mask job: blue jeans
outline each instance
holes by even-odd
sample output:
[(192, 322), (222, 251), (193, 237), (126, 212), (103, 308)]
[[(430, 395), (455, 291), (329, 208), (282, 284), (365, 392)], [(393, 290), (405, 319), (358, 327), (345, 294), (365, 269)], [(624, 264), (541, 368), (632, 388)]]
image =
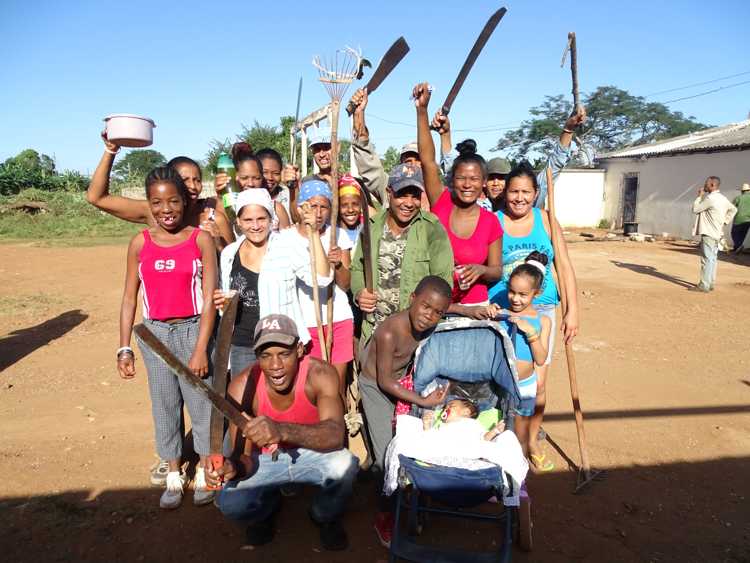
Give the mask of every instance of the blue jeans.
[(319, 486), (320, 490), (313, 501), (310, 514), (317, 523), (330, 523), (340, 518), (344, 511), (346, 502), (351, 495), (353, 482), (358, 469), (358, 459), (346, 449), (323, 453), (301, 448), (280, 451), (277, 461), (272, 461), (271, 455), (253, 452), (254, 473), (243, 480), (232, 481), (226, 484), (217, 497), (217, 503), (220, 510), (225, 516), (240, 523), (246, 524), (258, 522), (266, 519), (276, 510), (280, 502), (280, 486), (290, 483), (309, 484)]
[(702, 252), (701, 263), (701, 278), (698, 286), (705, 290), (713, 289), (716, 278), (716, 274), (719, 246), (719, 240), (713, 238), (702, 234), (700, 247)]

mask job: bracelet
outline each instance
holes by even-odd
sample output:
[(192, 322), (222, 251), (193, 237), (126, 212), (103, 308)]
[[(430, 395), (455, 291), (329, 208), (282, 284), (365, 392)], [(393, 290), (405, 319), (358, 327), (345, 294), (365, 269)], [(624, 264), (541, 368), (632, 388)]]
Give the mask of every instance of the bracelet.
[(105, 147), (104, 151), (110, 154), (115, 155), (120, 151), (120, 150), (119, 146), (118, 149), (114, 151), (113, 151), (109, 149), (105, 146)]
[(570, 130), (566, 128), (564, 128), (563, 131), (564, 133), (573, 134), (574, 132), (574, 130)]
[(116, 356), (119, 358), (121, 354), (128, 352), (131, 356), (135, 357), (133, 349), (129, 346), (124, 346), (119, 348), (118, 348), (116, 352)]
[(538, 339), (539, 341), (539, 335), (537, 332), (526, 335), (526, 339), (528, 343), (532, 343), (537, 341)]

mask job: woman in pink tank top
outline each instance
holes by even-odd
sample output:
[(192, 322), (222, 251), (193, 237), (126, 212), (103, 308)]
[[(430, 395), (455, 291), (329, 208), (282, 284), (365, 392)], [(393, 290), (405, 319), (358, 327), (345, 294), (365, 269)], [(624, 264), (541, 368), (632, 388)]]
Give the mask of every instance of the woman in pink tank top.
[[(460, 154), (455, 160), (447, 178), (449, 189), (444, 187), (439, 174), (439, 168), (435, 160), (435, 149), (430, 130), (427, 111), (430, 95), (428, 84), (418, 84), (413, 91), (417, 111), (418, 147), (426, 192), (431, 204), (431, 210), (439, 219), (448, 234), (454, 256), (455, 269), (453, 287), (453, 302), (448, 312), (479, 319), (494, 318), (496, 308), (489, 304), (487, 284), (495, 284), (502, 277), (502, 229), (496, 216), (477, 205), (477, 201), (487, 180), (487, 165), (483, 158), (476, 153), (476, 142), (468, 139), (457, 146)], [(449, 123), (447, 117), (438, 112), (432, 123), (441, 134), (441, 142), (450, 147)]]
[[(117, 353), (117, 367), (122, 378), (131, 379), (135, 376), (134, 354), (130, 344), (139, 288), (142, 294), (143, 321), (149, 330), (198, 376), (205, 378), (209, 376), (209, 348), (215, 320), (215, 314), (211, 298), (217, 282), (216, 252), (212, 238), (208, 233), (187, 224), (186, 213), (188, 194), (181, 177), (171, 167), (161, 167), (153, 170), (146, 179), (146, 196), (155, 224), (134, 237), (128, 247), (126, 280), (120, 316), (120, 347)], [(157, 449), (161, 459), (167, 460), (169, 467), (165, 491), (160, 500), (161, 508), (177, 508), (181, 503), (184, 478), (180, 471), (182, 448), (181, 413), (183, 404), (187, 404), (192, 426), (194, 448), (201, 458), (201, 467), (196, 468), (194, 504), (206, 504), (212, 501), (213, 491), (207, 490), (203, 468), (209, 453), (210, 402), (174, 375), (165, 363), (139, 342), (148, 374)]]

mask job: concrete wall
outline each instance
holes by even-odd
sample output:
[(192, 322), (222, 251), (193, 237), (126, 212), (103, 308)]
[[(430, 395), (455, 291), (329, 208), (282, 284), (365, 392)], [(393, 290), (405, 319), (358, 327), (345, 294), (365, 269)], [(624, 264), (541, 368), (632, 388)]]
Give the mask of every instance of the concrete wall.
[(558, 220), (563, 227), (596, 227), (603, 217), (604, 201), (605, 171), (598, 169), (570, 169), (562, 171), (555, 185), (555, 211)]
[(650, 234), (668, 233), (672, 236), (691, 239), (694, 217), (691, 207), (698, 189), (710, 174), (721, 177), (721, 192), (732, 201), (737, 196), (742, 183), (750, 181), (750, 150), (745, 150), (676, 156), (652, 157), (644, 160), (634, 159), (614, 159), (601, 161), (600, 165), (607, 170), (605, 186), (604, 217), (611, 220), (619, 227), (622, 221), (622, 190), (624, 175), (632, 173), (638, 174), (638, 186), (636, 216), (640, 232)]

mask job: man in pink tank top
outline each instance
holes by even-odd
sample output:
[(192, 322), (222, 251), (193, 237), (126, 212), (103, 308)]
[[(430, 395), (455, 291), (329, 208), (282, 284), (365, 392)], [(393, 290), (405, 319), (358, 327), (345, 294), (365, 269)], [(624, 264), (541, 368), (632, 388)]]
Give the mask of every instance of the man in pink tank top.
[[(340, 396), (338, 375), (332, 365), (305, 355), (294, 321), (288, 317), (274, 314), (262, 318), (256, 325), (254, 346), (257, 362), (232, 379), (228, 389), (228, 399), (251, 417), (242, 429), (230, 424), (225, 443), (225, 462), (223, 468), (206, 474), (209, 485), (225, 483), (217, 498), (217, 505), (225, 516), (246, 526), (246, 543), (256, 546), (271, 542), (275, 529), (275, 517), (281, 501), (280, 487), (289, 484), (312, 484), (321, 487), (308, 514), (319, 528), (322, 547), (328, 550), (342, 550), (348, 548), (348, 539), (340, 522), (358, 469), (358, 459), (344, 447), (345, 429), (343, 404)], [(273, 455), (276, 445), (280, 449)]]

